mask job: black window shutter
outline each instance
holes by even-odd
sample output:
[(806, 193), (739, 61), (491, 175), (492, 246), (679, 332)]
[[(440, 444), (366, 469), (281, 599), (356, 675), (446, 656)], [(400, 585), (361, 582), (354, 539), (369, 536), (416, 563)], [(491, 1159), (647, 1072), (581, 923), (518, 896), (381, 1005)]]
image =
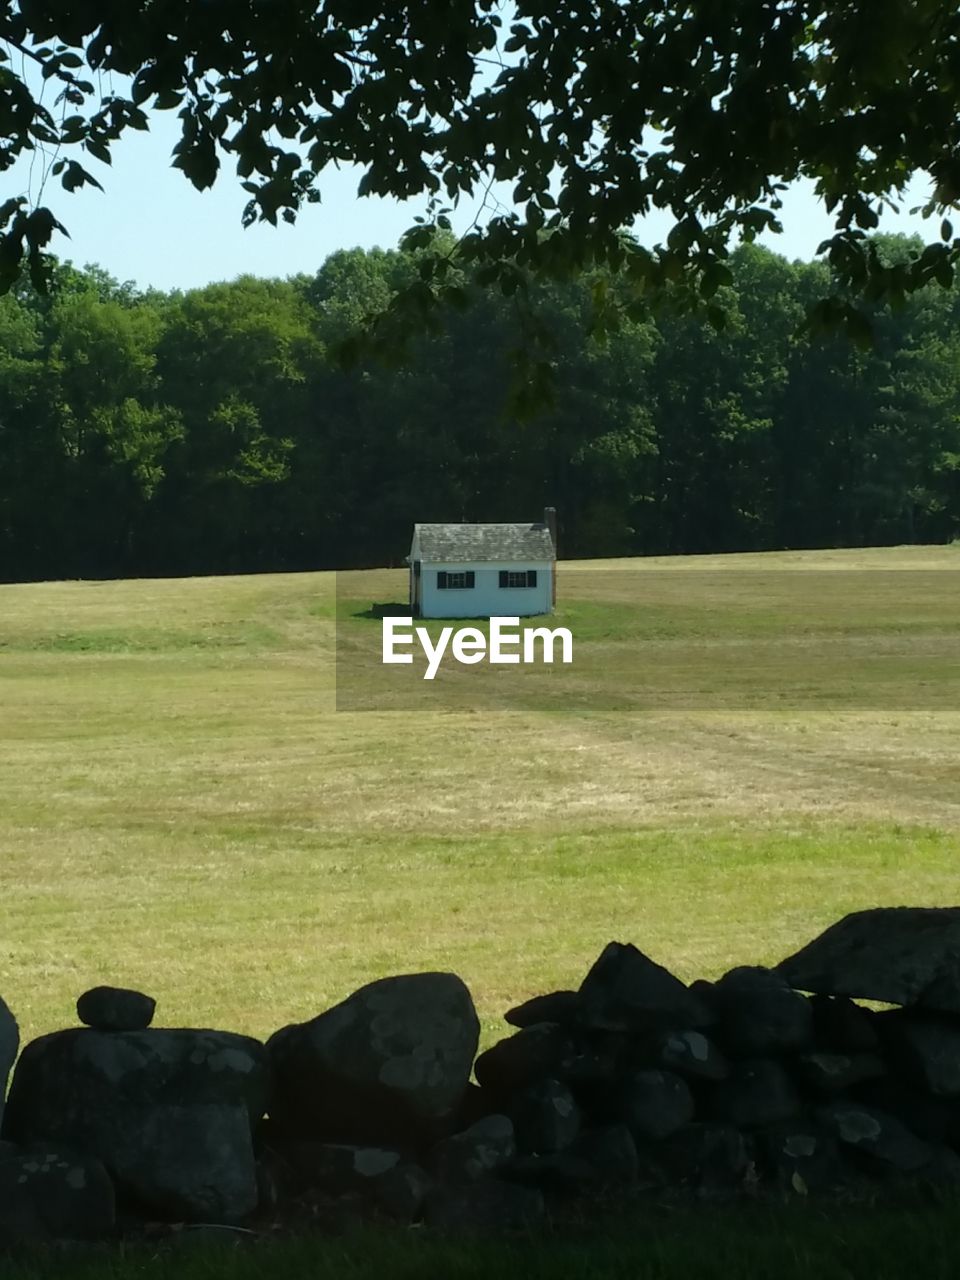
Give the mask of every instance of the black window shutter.
[(437, 585), (438, 589), (445, 589), (447, 586), (447, 571), (438, 571), (437, 576)]
[(527, 583), (528, 587), (533, 588), (537, 586), (537, 570), (527, 570)]
[(508, 586), (508, 571), (502, 569), (499, 573), (499, 588), (505, 588)]
[(467, 589), (473, 589), (475, 585), (475, 571), (467, 571), (465, 575), (465, 584)]

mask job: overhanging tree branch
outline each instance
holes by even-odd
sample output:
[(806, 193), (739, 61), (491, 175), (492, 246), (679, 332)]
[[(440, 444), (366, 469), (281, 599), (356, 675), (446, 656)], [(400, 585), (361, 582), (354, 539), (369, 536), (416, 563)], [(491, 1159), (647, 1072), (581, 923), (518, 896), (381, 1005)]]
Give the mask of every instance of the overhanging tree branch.
[[(104, 7), (93, 0), (46, 3), (38, 17), (11, 0), (0, 0), (0, 29), (46, 78), (59, 76), (76, 111), (58, 125), (47, 118), (29, 83), (8, 67), (0, 70), (0, 167), (36, 147), (38, 126), (66, 157), (76, 147), (105, 159), (128, 128), (144, 127), (143, 109), (181, 107), (177, 165), (201, 189), (217, 179), (229, 155), (252, 198), (244, 219), (293, 220), (303, 203), (317, 198), (328, 165), (354, 162), (364, 171), (361, 192), (425, 200), (427, 221), (412, 233), (425, 243), (430, 225), (442, 228), (446, 207), (498, 182), (512, 188), (512, 204), (470, 228), (456, 252), (475, 277), (510, 291), (520, 273), (558, 276), (598, 264), (624, 271), (643, 307), (678, 293), (707, 306), (724, 280), (722, 266), (732, 244), (779, 228), (780, 191), (794, 179), (809, 178), (835, 219), (835, 233), (821, 247), (838, 289), (814, 315), (817, 323), (857, 325), (858, 302), (897, 301), (931, 280), (952, 284), (960, 247), (951, 232), (896, 268), (881, 263), (867, 246), (881, 209), (918, 173), (930, 174), (933, 191), (926, 212), (946, 215), (960, 200), (960, 14), (938, 0), (692, 0), (571, 0), (560, 7), (540, 0), (516, 0), (506, 29), (495, 0), (400, 0), (385, 7), (362, 0), (293, 0), (240, 8), (219, 3)], [(0, 228), (0, 287), (11, 287), (24, 256), (39, 251), (29, 228), (18, 236)], [(653, 208), (670, 211), (675, 224), (662, 245), (646, 250), (630, 234)], [(128, 77), (130, 91), (103, 101), (79, 74), (83, 67)], [(61, 178), (67, 188), (77, 185), (77, 168), (65, 163)], [(442, 296), (442, 266), (426, 286)]]

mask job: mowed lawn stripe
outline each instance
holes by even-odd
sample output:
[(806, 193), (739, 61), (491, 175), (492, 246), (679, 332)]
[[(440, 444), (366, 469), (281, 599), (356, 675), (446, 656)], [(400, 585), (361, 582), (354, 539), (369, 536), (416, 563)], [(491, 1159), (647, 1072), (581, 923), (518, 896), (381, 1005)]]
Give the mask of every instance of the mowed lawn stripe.
[(348, 653), (376, 650), (380, 626), (370, 606), (403, 600), (404, 571), (325, 574), (0, 587), (0, 985), (28, 1037), (69, 1022), (78, 992), (102, 980), (135, 984), (159, 998), (158, 1022), (225, 1026), (264, 1035), (290, 1019), (308, 1017), (374, 976), (429, 967), (455, 968), (473, 987), (489, 1040), (506, 1006), (536, 991), (575, 983), (608, 938), (631, 939), (688, 978), (778, 958), (842, 912), (876, 903), (956, 901), (960, 803), (957, 552), (949, 547), (561, 565), (559, 623), (572, 627), (578, 648), (573, 668), (535, 671), (510, 687), (487, 668), (456, 672), (458, 700), (409, 705), (409, 690), (368, 710), (336, 711), (336, 626)]

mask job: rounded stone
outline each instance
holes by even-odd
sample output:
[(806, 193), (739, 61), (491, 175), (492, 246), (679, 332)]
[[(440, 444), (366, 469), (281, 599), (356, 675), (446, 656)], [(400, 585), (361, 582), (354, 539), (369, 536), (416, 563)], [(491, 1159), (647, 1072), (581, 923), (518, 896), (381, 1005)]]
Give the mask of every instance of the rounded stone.
[(271, 1122), (284, 1136), (361, 1145), (432, 1145), (448, 1132), (466, 1094), (479, 1036), (479, 1022), (468, 988), (455, 974), (421, 973), (382, 978), (361, 988), (344, 1001), (306, 1023), (283, 1028), (271, 1037), (268, 1046), (273, 1068), (274, 1089), (270, 1105)]
[(106, 1032), (128, 1032), (145, 1030), (151, 1024), (156, 1006), (155, 999), (134, 990), (104, 986), (87, 990), (77, 1001), (77, 1013), (80, 1021), (89, 1027)]

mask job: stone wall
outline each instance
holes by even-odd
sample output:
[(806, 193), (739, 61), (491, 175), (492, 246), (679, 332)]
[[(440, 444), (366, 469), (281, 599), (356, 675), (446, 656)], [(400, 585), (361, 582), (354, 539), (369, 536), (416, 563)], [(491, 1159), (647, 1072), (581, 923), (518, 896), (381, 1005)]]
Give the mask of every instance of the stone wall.
[[(139, 1231), (146, 1222), (273, 1225), (323, 1221), (347, 1213), (458, 1230), (518, 1227), (624, 1196), (811, 1195), (876, 1198), (909, 1186), (960, 1182), (960, 909), (893, 908), (850, 915), (775, 968), (740, 967), (713, 982), (685, 984), (630, 944), (610, 942), (576, 990), (539, 995), (505, 1014), (512, 1032), (477, 1057), (479, 1025), (469, 990), (455, 974), (429, 973), (382, 978), (306, 1023), (279, 1029), (266, 1043), (225, 1031), (153, 1028), (154, 1001), (140, 993), (99, 987), (78, 1000), (79, 1026), (41, 1037), (24, 1047), (13, 1071), (0, 1140), (0, 1239), (107, 1237)], [(19, 1047), (16, 1022), (0, 1000), (0, 1099)], [(862, 999), (896, 1006), (867, 1008)]]

